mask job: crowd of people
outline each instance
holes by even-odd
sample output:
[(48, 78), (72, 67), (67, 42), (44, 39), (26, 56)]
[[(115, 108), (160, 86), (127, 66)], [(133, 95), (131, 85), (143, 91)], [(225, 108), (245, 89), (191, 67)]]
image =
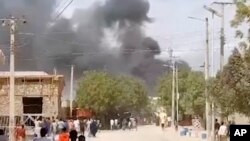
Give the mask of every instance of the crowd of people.
[(35, 135), (36, 137), (40, 137), (41, 136), (39, 130), (40, 132), (42, 128), (46, 129), (47, 136), (53, 136), (55, 137), (55, 141), (56, 140), (62, 141), (56, 137), (62, 133), (69, 132), (73, 131), (77, 133), (77, 135), (80, 134), (84, 135), (85, 131), (89, 137), (95, 137), (98, 130), (100, 126), (100, 122), (99, 120), (91, 119), (86, 119), (82, 120), (76, 119), (70, 119), (66, 120), (58, 119), (54, 119), (50, 120), (50, 118), (44, 118), (42, 121), (38, 120), (35, 121)]
[[(15, 129), (15, 137), (16, 141), (25, 141), (31, 138), (35, 141), (77, 141), (75, 140), (81, 141), (85, 141), (85, 135), (89, 137), (95, 137), (97, 132), (101, 125), (100, 121), (95, 119), (86, 119), (82, 120), (78, 119), (67, 119), (69, 120), (56, 119), (52, 118), (52, 120), (49, 118), (44, 118), (40, 120), (38, 119), (34, 121), (34, 135), (31, 137), (25, 134), (27, 133), (25, 125), (17, 124), (16, 128)], [(7, 141), (8, 137), (4, 134), (4, 130), (0, 129), (0, 137), (1, 141)]]

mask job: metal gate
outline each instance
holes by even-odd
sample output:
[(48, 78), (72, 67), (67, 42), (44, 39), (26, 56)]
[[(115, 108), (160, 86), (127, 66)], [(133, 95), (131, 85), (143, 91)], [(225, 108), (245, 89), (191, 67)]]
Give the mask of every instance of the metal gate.
[(34, 125), (35, 121), (39, 119), (40, 121), (43, 117), (43, 114), (23, 114), (23, 124), (25, 125), (26, 129), (26, 134), (29, 135), (34, 135), (35, 131)]
[[(4, 130), (5, 134), (8, 134), (9, 128), (9, 116), (0, 116), (0, 128)], [(15, 123), (17, 124), (21, 122), (21, 116), (16, 116), (15, 119)]]

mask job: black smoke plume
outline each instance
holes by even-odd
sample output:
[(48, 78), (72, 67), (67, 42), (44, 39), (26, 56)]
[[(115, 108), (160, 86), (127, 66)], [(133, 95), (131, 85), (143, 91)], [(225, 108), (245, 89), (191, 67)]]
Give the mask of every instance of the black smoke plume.
[[(154, 58), (161, 53), (158, 43), (152, 38), (145, 35), (142, 26), (147, 22), (152, 22), (152, 19), (147, 16), (150, 6), (148, 0), (106, 0), (104, 4), (96, 3), (86, 9), (76, 9), (71, 19), (61, 18), (55, 21), (53, 16), (57, 5), (55, 0), (0, 0), (0, 17), (8, 17), (10, 14), (20, 18), (23, 14), (27, 18), (28, 24), (24, 25), (18, 25), (18, 31), (16, 35), (17, 40), (16, 45), (16, 70), (43, 71), (51, 73), (54, 67), (59, 73), (63, 73), (66, 77), (68, 83), (71, 63), (76, 65), (75, 78), (78, 79), (84, 70), (90, 70), (94, 69), (98, 70), (103, 69), (113, 73), (123, 73), (133, 75), (145, 80), (149, 87), (149, 90), (153, 88), (157, 79), (166, 69), (163, 68), (163, 62)], [(1, 48), (8, 57), (9, 52), (8, 50), (9, 42), (9, 38), (8, 29), (0, 27), (0, 42)], [(106, 28), (115, 34), (115, 40), (120, 44), (111, 49), (109, 45), (104, 44), (103, 41), (107, 42), (106, 38), (107, 36), (105, 32)], [(0, 66), (1, 70), (8, 70), (8, 63), (4, 66)], [(68, 93), (67, 86), (64, 92)]]

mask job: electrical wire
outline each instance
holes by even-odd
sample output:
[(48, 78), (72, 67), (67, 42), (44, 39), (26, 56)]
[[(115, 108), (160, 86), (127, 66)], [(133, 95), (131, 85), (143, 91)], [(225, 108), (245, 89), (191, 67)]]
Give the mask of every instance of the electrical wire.
[[(27, 58), (17, 57), (18, 60), (30, 61), (49, 60), (58, 60), (63, 59), (69, 57), (82, 57), (90, 55), (90, 56), (95, 57), (93, 56), (98, 56), (107, 55), (107, 53), (97, 52), (99, 53), (95, 52), (83, 52), (85, 53), (81, 52), (83, 53), (77, 53), (65, 54), (61, 56), (53, 57), (55, 56), (47, 56), (31, 58)], [(177, 50), (174, 52), (190, 52), (205, 51), (205, 49), (195, 49), (191, 50)], [(121, 52), (124, 54), (131, 54), (140, 53), (142, 52)], [(230, 50), (234, 48), (232, 47), (227, 47), (224, 49), (230, 49)], [(218, 51), (221, 49), (219, 48), (215, 48), (214, 51)], [(8, 56), (6, 59), (9, 58)], [(165, 51), (164, 51), (162, 52), (167, 52)]]
[[(59, 0), (61, 1), (57, 3), (54, 9), (55, 9), (56, 12), (53, 13), (58, 13), (61, 8), (60, 9), (61, 4), (62, 6), (66, 5), (67, 1), (65, 1), (65, 3), (63, 0)], [(64, 4), (62, 3), (64, 2)]]
[(56, 21), (62, 14), (73, 2), (75, 0), (71, 0), (63, 9), (55, 18), (53, 21)]
[[(55, 38), (51, 38), (53, 37), (46, 36), (46, 34), (35, 34), (29, 33), (26, 35), (30, 35), (36, 37), (42, 37), (47, 39), (48, 40), (56, 41), (59, 42), (64, 43), (70, 45), (85, 46), (90, 46), (91, 44), (82, 43), (74, 41), (71, 42), (62, 40)], [(173, 44), (173, 46), (179, 46), (184, 45), (191, 44), (199, 42), (204, 42), (204, 40), (202, 39), (200, 40), (194, 41), (186, 43), (177, 44)], [(216, 42), (216, 40), (220, 40), (220, 37), (214, 39)], [(231, 37), (234, 39), (235, 37), (236, 36)], [(232, 39), (230, 38), (225, 38), (228, 39)], [(210, 41), (213, 39), (208, 40)]]

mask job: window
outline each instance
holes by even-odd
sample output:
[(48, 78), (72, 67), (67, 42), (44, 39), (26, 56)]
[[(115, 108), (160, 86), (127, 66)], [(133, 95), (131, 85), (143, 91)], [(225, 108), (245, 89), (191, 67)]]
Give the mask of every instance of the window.
[(43, 82), (43, 80), (37, 79), (22, 79), (22, 82), (32, 83), (36, 83)]
[(43, 99), (42, 97), (23, 97), (23, 113), (26, 114), (40, 114), (42, 113)]

